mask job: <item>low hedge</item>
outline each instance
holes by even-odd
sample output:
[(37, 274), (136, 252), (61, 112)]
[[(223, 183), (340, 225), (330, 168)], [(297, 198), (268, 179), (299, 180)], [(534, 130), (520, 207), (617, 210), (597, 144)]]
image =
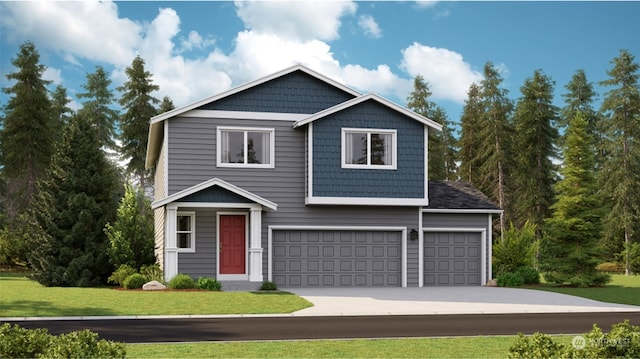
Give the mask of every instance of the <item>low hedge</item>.
[(77, 331), (57, 336), (52, 335), (45, 329), (28, 329), (7, 323), (0, 326), (0, 358), (126, 358), (126, 348), (124, 343), (109, 341), (99, 338), (97, 334), (88, 330)]

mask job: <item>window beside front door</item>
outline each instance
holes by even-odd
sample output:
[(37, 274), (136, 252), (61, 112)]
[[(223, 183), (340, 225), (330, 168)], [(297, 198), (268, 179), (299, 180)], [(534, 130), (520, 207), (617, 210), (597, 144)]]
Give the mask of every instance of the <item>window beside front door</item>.
[(195, 212), (177, 212), (176, 235), (176, 246), (179, 252), (195, 252)]

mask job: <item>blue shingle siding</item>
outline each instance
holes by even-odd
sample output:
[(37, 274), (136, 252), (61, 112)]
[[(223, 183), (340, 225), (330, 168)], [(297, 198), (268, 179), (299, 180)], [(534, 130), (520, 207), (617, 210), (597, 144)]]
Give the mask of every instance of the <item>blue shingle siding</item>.
[(283, 113), (295, 113), (312, 114), (354, 98), (354, 96), (301, 71), (297, 71), (232, 95), (202, 106), (198, 109), (207, 110), (216, 110)]
[(225, 189), (214, 186), (214, 187), (209, 188), (187, 196), (181, 199), (180, 202), (202, 202), (225, 203), (252, 203), (252, 201), (248, 199), (237, 194), (231, 192)]
[[(371, 100), (318, 120), (313, 124), (313, 195), (320, 197), (362, 197), (385, 198), (424, 198), (424, 129), (423, 124), (408, 118), (376, 102)], [(360, 128), (393, 129), (397, 130), (397, 170), (375, 169), (345, 169), (341, 167), (341, 128)]]

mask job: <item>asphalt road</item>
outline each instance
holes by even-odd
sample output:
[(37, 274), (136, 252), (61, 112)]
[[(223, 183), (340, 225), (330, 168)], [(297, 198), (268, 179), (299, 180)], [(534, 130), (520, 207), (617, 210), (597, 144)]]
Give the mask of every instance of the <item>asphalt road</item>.
[(52, 334), (57, 334), (86, 329), (96, 332), (104, 339), (132, 343), (224, 341), (307, 339), (426, 337), (497, 335), (514, 335), (520, 332), (531, 334), (537, 331), (552, 334), (576, 334), (590, 331), (594, 323), (607, 332), (611, 325), (629, 318), (634, 325), (640, 325), (640, 312), (604, 312), (597, 313), (496, 314), (384, 316), (295, 317), (255, 317), (233, 318), (189, 319), (70, 320), (40, 321), (39, 320), (15, 322), (26, 328), (48, 328)]

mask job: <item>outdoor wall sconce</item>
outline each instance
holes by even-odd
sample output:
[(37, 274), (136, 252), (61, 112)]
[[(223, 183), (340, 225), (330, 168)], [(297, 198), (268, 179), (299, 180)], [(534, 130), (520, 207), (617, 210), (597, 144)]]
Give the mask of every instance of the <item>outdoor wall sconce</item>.
[(409, 234), (409, 238), (412, 240), (417, 240), (419, 236), (418, 235), (418, 231), (416, 229), (412, 229)]

